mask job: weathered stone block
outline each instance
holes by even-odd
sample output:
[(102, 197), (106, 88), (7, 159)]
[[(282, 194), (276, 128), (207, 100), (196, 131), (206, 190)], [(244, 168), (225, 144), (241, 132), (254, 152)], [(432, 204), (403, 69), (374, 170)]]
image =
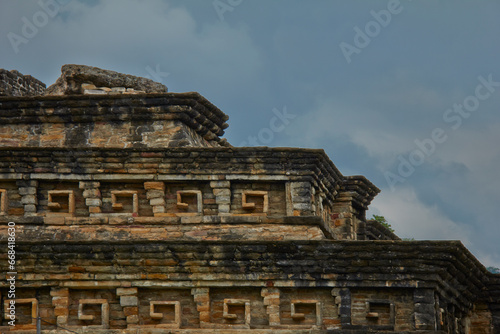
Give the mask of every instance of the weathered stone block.
[(210, 183), (210, 187), (213, 188), (230, 188), (231, 183), (229, 182), (231, 181), (211, 181)]
[(28, 204), (24, 206), (24, 212), (27, 213), (36, 213), (37, 211), (36, 205), (32, 204)]
[(231, 200), (230, 196), (225, 196), (219, 195), (221, 196), (216, 196), (216, 203), (221, 204), (230, 204), (230, 200)]
[(165, 199), (163, 198), (152, 198), (150, 201), (150, 205), (154, 206), (165, 205)]
[(145, 182), (144, 184), (144, 188), (147, 190), (162, 190), (162, 192), (165, 188), (165, 186), (164, 182)]
[(99, 189), (95, 189), (96, 188), (92, 189), (87, 189), (83, 191), (83, 197), (86, 198), (97, 198), (101, 197), (101, 193)]
[(99, 188), (100, 186), (100, 182), (96, 181), (80, 181), (79, 184), (79, 188), (82, 189), (92, 189)]
[(414, 314), (415, 320), (415, 328), (418, 330), (430, 330), (434, 329), (435, 325), (435, 315), (431, 313), (416, 313)]
[(117, 296), (125, 296), (136, 295), (138, 291), (137, 288), (117, 288), (116, 292)]
[(139, 322), (139, 316), (137, 315), (129, 315), (128, 317), (127, 315), (126, 322), (129, 324), (138, 324)]
[(19, 190), (19, 195), (23, 196), (26, 195), (35, 195), (36, 193), (36, 188), (32, 187), (20, 187)]
[(88, 206), (91, 206), (98, 207), (102, 206), (102, 200), (98, 198), (88, 198), (85, 200), (85, 204)]
[(147, 193), (147, 199), (159, 198), (163, 198), (165, 195), (164, 191), (160, 190), (148, 190)]
[(154, 206), (153, 209), (152, 208), (154, 214), (163, 213), (167, 212), (166, 211), (165, 207), (163, 206)]
[(305, 211), (313, 209), (312, 208), (311, 203), (293, 203), (293, 209), (296, 210), (305, 210)]
[(101, 208), (96, 206), (90, 206), (88, 209), (90, 214), (95, 213), (101, 213)]
[(121, 296), (120, 299), (120, 304), (122, 307), (129, 306), (138, 306), (138, 300), (137, 296)]
[(35, 195), (24, 195), (21, 200), (21, 204), (36, 204), (37, 200)]
[(230, 205), (228, 204), (220, 204), (218, 208), (219, 213), (229, 213), (230, 211)]
[(222, 197), (229, 197), (231, 195), (231, 191), (230, 189), (222, 188), (216, 188), (212, 190), (214, 194), (217, 198)]

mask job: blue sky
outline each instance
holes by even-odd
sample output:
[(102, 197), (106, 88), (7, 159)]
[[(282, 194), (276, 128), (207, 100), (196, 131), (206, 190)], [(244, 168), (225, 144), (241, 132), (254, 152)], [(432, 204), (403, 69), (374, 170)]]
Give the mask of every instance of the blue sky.
[[(172, 92), (198, 91), (230, 116), (226, 137), (234, 145), (282, 146), (323, 148), (344, 175), (363, 174), (383, 191), (373, 202), (369, 214), (384, 214), (400, 236), (418, 239), (459, 239), (485, 264), (500, 267), (500, 227), (497, 208), (500, 201), (500, 76), (499, 61), (500, 5), (499, 1), (423, 0), (356, 1), (314, 0), (91, 0), (46, 0), (34, 1), (2, 0), (0, 4), (0, 67), (32, 75), (49, 85), (59, 76), (61, 65), (69, 63), (84, 64), (151, 78), (166, 84)], [(276, 115), (289, 115), (275, 122)]]

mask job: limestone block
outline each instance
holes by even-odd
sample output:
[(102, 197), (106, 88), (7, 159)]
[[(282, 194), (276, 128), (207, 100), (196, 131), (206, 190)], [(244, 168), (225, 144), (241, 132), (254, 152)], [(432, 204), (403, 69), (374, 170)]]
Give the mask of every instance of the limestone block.
[(36, 193), (36, 188), (32, 187), (20, 187), (19, 190), (19, 195), (23, 196), (26, 195), (35, 195)]
[(229, 197), (231, 194), (231, 190), (226, 188), (216, 188), (212, 190), (214, 191), (213, 192), (217, 197), (221, 196), (220, 197), (224, 196), (225, 197)]
[(85, 94), (90, 95), (104, 95), (108, 93), (102, 90), (96, 89), (86, 89), (82, 92)]
[(148, 190), (147, 193), (147, 199), (160, 198), (164, 197), (165, 195), (163, 190)]
[(230, 204), (230, 195), (226, 196), (216, 196), (216, 203), (219, 204)]
[(79, 188), (82, 189), (92, 189), (99, 188), (100, 186), (100, 182), (96, 181), (80, 181), (79, 184)]
[(122, 307), (129, 306), (137, 306), (138, 304), (138, 300), (137, 296), (120, 296), (120, 303)]
[(24, 195), (21, 200), (21, 204), (36, 204), (37, 202), (36, 196), (34, 195)]
[(220, 204), (218, 208), (219, 213), (229, 213), (230, 211), (230, 205), (228, 204)]
[(99, 207), (102, 206), (102, 200), (98, 198), (87, 198), (85, 201), (86, 205), (89, 206)]
[(153, 208), (153, 212), (154, 214), (165, 213), (166, 211), (165, 207), (163, 206), (154, 206)]
[(36, 210), (36, 205), (34, 204), (28, 204), (24, 206), (24, 209), (25, 213), (36, 213), (37, 209)]
[(126, 320), (127, 324), (138, 324), (139, 322), (139, 316), (137, 315), (130, 315), (126, 317)]
[(159, 190), (163, 191), (165, 190), (165, 186), (164, 182), (145, 182), (144, 184), (144, 188), (147, 190)]
[(8, 193), (6, 189), (0, 189), (0, 214), (3, 215), (7, 213), (8, 203)]
[(210, 323), (211, 319), (210, 318), (210, 305), (209, 292), (209, 288), (194, 288), (190, 291), (197, 305), (197, 309), (199, 313), (200, 319), (200, 324), (206, 323)]
[(86, 83), (82, 83), (81, 88), (85, 90), (86, 89), (88, 89), (93, 90), (98, 88), (93, 84)]
[(38, 187), (38, 181), (36, 180), (23, 180), (21, 181), (16, 181), (17, 185), (20, 187), (31, 187), (35, 188)]
[(311, 210), (312, 208), (311, 203), (293, 203), (293, 209), (296, 210), (304, 210), (302, 211)]
[(158, 206), (165, 205), (165, 199), (163, 198), (154, 198), (150, 200), (150, 205), (154, 206)]
[(93, 214), (94, 213), (101, 213), (101, 208), (97, 206), (90, 206), (89, 209), (89, 213)]
[(86, 198), (97, 198), (101, 197), (101, 193), (99, 189), (94, 188), (92, 189), (87, 189), (83, 191), (83, 197)]
[(117, 296), (122, 296), (137, 295), (138, 289), (136, 288), (117, 288), (116, 292)]
[(263, 296), (263, 302), (266, 307), (266, 312), (268, 316), (270, 326), (278, 326), (281, 324), (280, 315), (280, 290), (277, 288), (262, 288), (261, 293), (262, 298)]
[(230, 181), (211, 181), (210, 183), (210, 187), (213, 188), (230, 188)]

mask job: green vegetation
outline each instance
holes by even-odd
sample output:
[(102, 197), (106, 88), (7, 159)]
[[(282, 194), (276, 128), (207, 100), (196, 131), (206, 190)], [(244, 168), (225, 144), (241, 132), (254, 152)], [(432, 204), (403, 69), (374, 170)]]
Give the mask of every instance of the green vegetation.
[(388, 229), (389, 230), (394, 233), (394, 229), (392, 228), (391, 224), (389, 224), (386, 220), (384, 216), (373, 215), (372, 220), (374, 220), (378, 222)]
[[(374, 215), (373, 216), (371, 219), (377, 221), (389, 230), (394, 233), (395, 231), (392, 227), (390, 223), (388, 223), (384, 216)], [(415, 239), (413, 238), (403, 238), (400, 240), (407, 241), (415, 241)]]

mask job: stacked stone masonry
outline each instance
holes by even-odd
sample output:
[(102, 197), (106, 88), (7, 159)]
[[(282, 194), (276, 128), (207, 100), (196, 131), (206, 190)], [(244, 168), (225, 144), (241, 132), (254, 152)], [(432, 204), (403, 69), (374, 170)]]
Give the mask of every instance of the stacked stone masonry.
[(0, 69), (0, 96), (32, 96), (43, 95), (46, 89), (46, 85), (40, 81), (29, 75), (24, 75), (19, 72), (15, 70), (8, 71), (4, 69)]
[[(111, 333), (115, 334), (196, 333), (451, 333), (469, 334), (500, 333), (500, 276), (489, 273), (459, 241), (403, 241), (380, 224), (366, 220), (365, 212), (379, 189), (362, 176), (343, 176), (322, 150), (286, 148), (236, 148), (221, 139), (227, 116), (197, 93), (168, 93), (146, 81), (134, 82), (132, 77), (98, 69), (72, 65), (63, 67), (63, 75), (47, 96), (0, 97), (0, 247), (7, 250), (9, 235), (15, 222), (16, 326), (9, 326), (10, 284), (7, 252), (0, 252), (0, 300), (3, 314), (0, 332), (36, 333), (36, 317), (42, 317), (42, 333)], [(118, 89), (112, 87), (132, 87), (134, 95)], [(101, 88), (106, 94), (85, 92)]]

